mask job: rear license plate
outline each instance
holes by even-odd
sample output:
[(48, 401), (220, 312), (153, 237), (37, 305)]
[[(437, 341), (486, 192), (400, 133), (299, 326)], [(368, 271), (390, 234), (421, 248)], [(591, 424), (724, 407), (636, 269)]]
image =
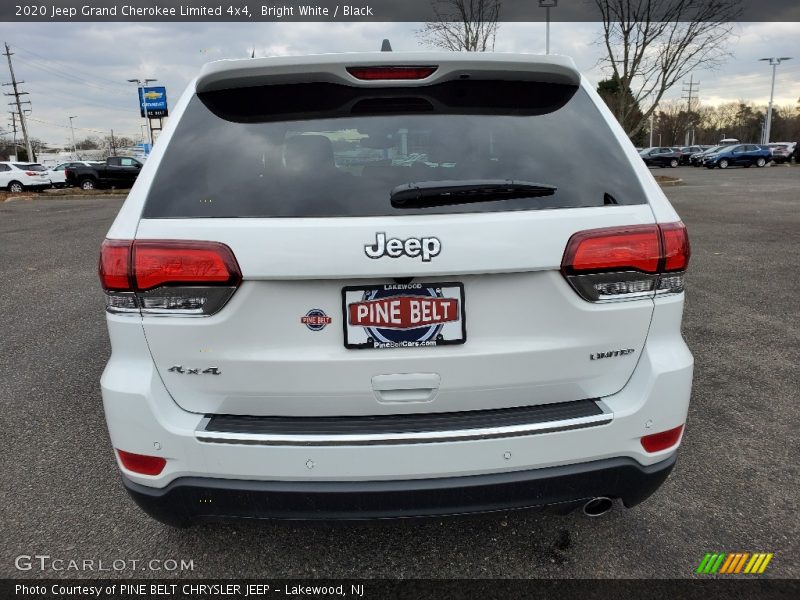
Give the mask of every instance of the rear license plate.
[(349, 286), (342, 289), (343, 304), (344, 346), (350, 349), (379, 349), (429, 347), (444, 345), (463, 344), (466, 340), (463, 284), (456, 282), (430, 283), (391, 284), (364, 286)]

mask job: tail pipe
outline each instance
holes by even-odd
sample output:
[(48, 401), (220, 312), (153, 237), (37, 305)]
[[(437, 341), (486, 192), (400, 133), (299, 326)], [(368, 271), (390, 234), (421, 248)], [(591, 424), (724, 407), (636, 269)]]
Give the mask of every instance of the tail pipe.
[(607, 497), (596, 497), (586, 503), (583, 507), (583, 513), (590, 517), (599, 517), (607, 513), (612, 509), (614, 504), (613, 500)]

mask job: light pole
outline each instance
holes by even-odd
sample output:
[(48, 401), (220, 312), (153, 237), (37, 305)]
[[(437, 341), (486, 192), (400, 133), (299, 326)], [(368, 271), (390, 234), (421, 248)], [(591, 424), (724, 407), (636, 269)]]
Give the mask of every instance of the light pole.
[(78, 116), (70, 116), (68, 117), (70, 125), (71, 135), (73, 146), (73, 154), (77, 159), (77, 154), (75, 138), (74, 133), (73, 122), (72, 120)]
[(152, 130), (150, 126), (150, 121), (145, 101), (144, 101), (142, 88), (148, 85), (148, 83), (157, 81), (157, 79), (129, 79), (126, 81), (137, 84), (140, 106), (144, 112), (144, 116), (149, 136), (149, 143), (152, 150), (153, 142)]
[(546, 8), (546, 54), (550, 55), (550, 9), (556, 7), (558, 3), (558, 0), (539, 0), (539, 8)]
[(782, 61), (791, 60), (791, 57), (772, 57), (770, 58), (761, 58), (760, 61), (768, 61), (773, 68), (771, 90), (766, 126), (762, 142), (767, 145), (770, 141), (772, 115), (773, 109), (774, 91), (776, 75), (776, 67), (781, 64)]

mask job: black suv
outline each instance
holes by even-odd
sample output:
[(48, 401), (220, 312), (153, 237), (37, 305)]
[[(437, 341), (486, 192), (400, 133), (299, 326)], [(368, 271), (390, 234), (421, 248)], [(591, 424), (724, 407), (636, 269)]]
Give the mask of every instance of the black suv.
[(639, 153), (647, 166), (670, 167), (674, 168), (678, 167), (681, 162), (682, 153), (668, 147), (653, 147), (642, 149)]

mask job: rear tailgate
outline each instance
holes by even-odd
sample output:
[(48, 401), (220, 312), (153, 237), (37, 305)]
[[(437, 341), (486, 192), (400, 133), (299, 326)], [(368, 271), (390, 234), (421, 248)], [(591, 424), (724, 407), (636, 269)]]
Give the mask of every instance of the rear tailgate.
[[(649, 298), (613, 303), (590, 303), (578, 296), (559, 271), (565, 247), (573, 233), (594, 228), (653, 223), (654, 218), (630, 164), (591, 100), (577, 86), (577, 73), (559, 61), (536, 65), (505, 64), (493, 72), (487, 63), (452, 59), (424, 82), (360, 82), (347, 73), (347, 63), (305, 64), (306, 81), (286, 83), (293, 69), (282, 64), (210, 70), (177, 127), (149, 193), (136, 240), (208, 240), (228, 245), (237, 259), (244, 280), (223, 310), (209, 317), (144, 316), (143, 324), (153, 359), (172, 397), (182, 408), (193, 412), (254, 415), (361, 415), (499, 408), (602, 397), (620, 390), (631, 375), (648, 330), (654, 304)], [(553, 196), (447, 204), (427, 209), (394, 208), (389, 201), (393, 186), (411, 182), (482, 180), (526, 180), (557, 187)], [(378, 297), (448, 297), (437, 306), (456, 307), (457, 317), (431, 312), (426, 326), (379, 326), (379, 312), (355, 323), (358, 307)], [(214, 161), (204, 149), (215, 146), (226, 159)]]

